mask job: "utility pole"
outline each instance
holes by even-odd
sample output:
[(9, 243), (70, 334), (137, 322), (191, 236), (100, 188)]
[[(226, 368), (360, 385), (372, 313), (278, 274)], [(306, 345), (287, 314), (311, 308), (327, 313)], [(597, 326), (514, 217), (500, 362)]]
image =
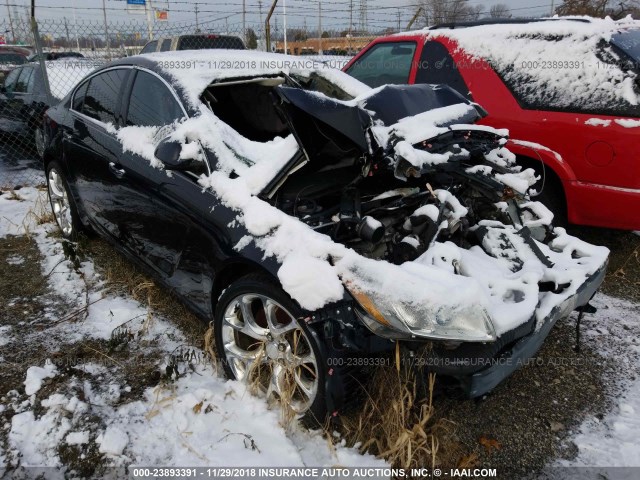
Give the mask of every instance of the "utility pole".
[(551, 7), (550, 16), (553, 16), (554, 14), (554, 9), (555, 11), (554, 4), (554, 0), (552, 0), (551, 3)]
[(284, 39), (284, 54), (287, 54), (287, 36), (286, 7), (286, 0), (283, 0), (283, 19)]
[(319, 7), (318, 16), (318, 52), (321, 56), (323, 54), (322, 43), (322, 0), (319, 0), (318, 7)]
[(77, 50), (80, 51), (80, 46), (79, 39), (77, 22), (76, 15), (75, 0), (73, 2), (73, 8), (74, 28), (74, 34), (75, 32)]
[(353, 15), (353, 0), (350, 0), (349, 21), (348, 38), (350, 39), (348, 40), (349, 52), (347, 53), (351, 54), (352, 48), (352, 35)]
[[(267, 17), (265, 21), (265, 41), (266, 51), (270, 52), (271, 50), (270, 20), (272, 16), (276, 6), (278, 0), (274, 0), (269, 11)], [(277, 29), (277, 22), (276, 27)]]
[(9, 5), (8, 0), (6, 0), (6, 4), (8, 12), (9, 18), (10, 27), (11, 31), (13, 44), (17, 44), (15, 34), (13, 23), (13, 22)]
[(243, 0), (242, 9), (242, 20), (243, 36), (243, 40), (246, 44), (247, 39), (246, 32), (246, 0)]
[(420, 7), (419, 7), (414, 15), (408, 24), (406, 28), (408, 30), (410, 30), (414, 23), (422, 12), (424, 8)]
[(199, 27), (198, 14), (198, 4), (196, 1), (195, 6), (195, 14), (196, 32), (199, 33), (200, 31)]
[(106, 5), (105, 0), (102, 0), (103, 11), (104, 25), (105, 38), (106, 42), (107, 55), (109, 59), (110, 61), (111, 59), (110, 44), (109, 39), (108, 26), (107, 22)]
[(69, 31), (66, 17), (67, 16), (63, 17), (64, 21), (64, 25), (66, 34), (66, 39), (67, 45), (66, 43), (66, 48), (69, 48), (70, 42)]
[(401, 28), (401, 12), (399, 8), (398, 7), (397, 14), (397, 31), (400, 32)]
[(263, 36), (263, 32), (262, 13), (262, 0), (258, 0), (259, 12), (259, 33), (258, 31), (259, 39), (261, 40)]
[(152, 20), (153, 8), (151, 2), (151, 0), (147, 0), (145, 3), (145, 9), (147, 21), (148, 33), (148, 39), (149, 41), (153, 40), (154, 33), (153, 32), (153, 25)]
[(229, 32), (229, 27), (228, 20), (228, 16), (226, 17), (225, 18), (226, 33), (228, 36)]

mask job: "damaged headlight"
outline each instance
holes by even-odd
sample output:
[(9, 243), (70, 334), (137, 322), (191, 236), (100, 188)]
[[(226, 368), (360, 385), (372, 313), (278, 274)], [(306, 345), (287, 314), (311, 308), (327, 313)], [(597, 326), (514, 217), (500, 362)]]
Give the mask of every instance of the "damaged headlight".
[(366, 325), (375, 333), (381, 336), (398, 339), (418, 337), (426, 339), (443, 340), (455, 340), (467, 342), (491, 342), (496, 340), (495, 328), (487, 312), (481, 307), (470, 307), (460, 308), (442, 307), (436, 310), (426, 306), (414, 305), (408, 305), (398, 301), (394, 301), (378, 296), (365, 294), (351, 286), (346, 286), (352, 295), (367, 314), (366, 318), (362, 318)]

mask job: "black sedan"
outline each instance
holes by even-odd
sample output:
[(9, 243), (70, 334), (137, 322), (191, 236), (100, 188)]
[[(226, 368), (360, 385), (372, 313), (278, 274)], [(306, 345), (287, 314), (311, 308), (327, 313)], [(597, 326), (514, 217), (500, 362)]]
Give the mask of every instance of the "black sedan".
[(473, 397), (489, 392), (537, 350), (555, 322), (586, 306), (603, 279), (609, 250), (587, 244), (550, 225), (551, 215), (540, 203), (529, 201), (527, 189), (537, 181), (531, 170), (522, 171), (504, 146), (507, 132), (473, 125), (486, 112), (447, 87), (432, 85), (388, 86), (373, 90), (344, 74), (302, 58), (252, 52), (211, 50), (154, 54), (118, 60), (86, 77), (61, 103), (47, 112), (45, 162), (51, 206), (64, 236), (73, 239), (82, 230), (93, 229), (174, 292), (207, 322), (213, 319), (217, 353), (228, 376), (258, 386), (267, 396), (274, 395), (306, 419), (321, 422), (327, 413), (337, 413), (350, 392), (350, 373), (354, 367), (387, 365), (382, 356), (395, 350), (414, 365), (451, 376)]
[(46, 93), (41, 67), (39, 63), (28, 63), (16, 68), (9, 73), (0, 89), (0, 133), (10, 136), (25, 147), (34, 147), (39, 157), (43, 156), (44, 144), (42, 121), (44, 113), (49, 107), (58, 102), (72, 89), (74, 85), (96, 66), (91, 62), (86, 62), (81, 59), (70, 62), (47, 62), (46, 66), (52, 95), (49, 97)]

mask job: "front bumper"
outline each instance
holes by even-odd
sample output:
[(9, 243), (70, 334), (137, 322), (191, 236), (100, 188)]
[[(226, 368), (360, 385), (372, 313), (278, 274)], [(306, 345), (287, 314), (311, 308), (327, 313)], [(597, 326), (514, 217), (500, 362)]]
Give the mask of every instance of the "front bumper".
[(529, 359), (535, 355), (553, 327), (557, 320), (568, 317), (571, 312), (587, 304), (597, 291), (604, 279), (606, 271), (606, 263), (595, 273), (581, 285), (576, 293), (554, 308), (544, 320), (542, 326), (537, 330), (521, 338), (492, 359), (490, 365), (471, 374), (459, 377), (463, 389), (468, 396), (474, 398), (488, 393), (520, 367), (527, 364)]

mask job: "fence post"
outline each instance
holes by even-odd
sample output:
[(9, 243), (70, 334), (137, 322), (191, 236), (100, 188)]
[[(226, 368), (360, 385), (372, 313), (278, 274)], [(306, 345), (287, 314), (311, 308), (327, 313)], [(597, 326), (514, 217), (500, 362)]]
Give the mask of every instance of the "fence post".
[(42, 73), (45, 90), (45, 93), (47, 96), (48, 101), (52, 104), (53, 102), (53, 98), (51, 92), (45, 58), (44, 58), (40, 36), (39, 34), (37, 22), (35, 18), (35, 8), (32, 8), (31, 27), (37, 54), (38, 54), (40, 69)]

